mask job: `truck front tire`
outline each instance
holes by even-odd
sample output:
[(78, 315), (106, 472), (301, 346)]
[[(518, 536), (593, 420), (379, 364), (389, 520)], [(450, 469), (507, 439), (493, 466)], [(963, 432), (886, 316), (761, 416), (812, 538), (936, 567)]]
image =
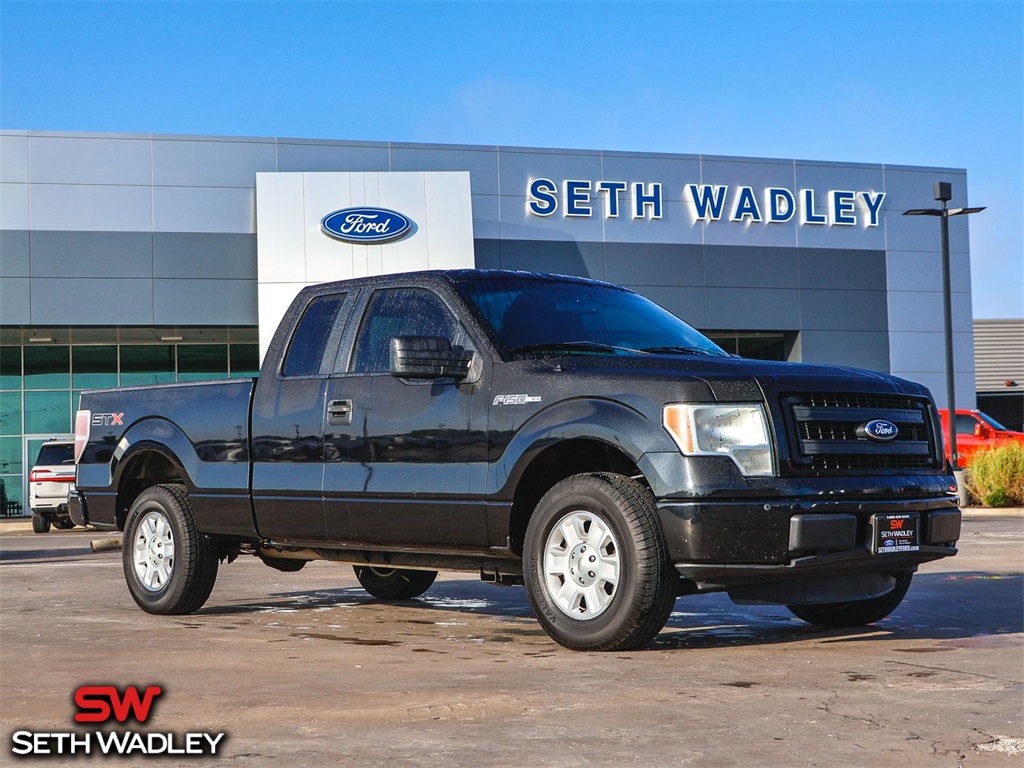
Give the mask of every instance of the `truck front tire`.
[(433, 583), (438, 575), (436, 571), (425, 571), (406, 569), (383, 568), (367, 566), (353, 566), (354, 572), (364, 590), (378, 599), (391, 600), (412, 599), (425, 593)]
[(622, 475), (592, 473), (572, 476), (554, 485), (539, 503), (529, 523), (524, 544), (524, 575), (531, 604), (541, 625), (556, 642), (574, 651), (630, 650), (645, 645), (662, 630), (673, 608), (679, 580), (669, 560), (653, 497), (645, 487)]
[(177, 615), (193, 613), (204, 604), (212, 591), (217, 576), (218, 560), (215, 544), (197, 530), (188, 493), (181, 484), (151, 486), (137, 498), (129, 513), (123, 538), (122, 557), (125, 576), (132, 597), (141, 608), (149, 613)]
[(874, 623), (888, 616), (901, 602), (909, 589), (913, 575), (910, 571), (893, 574), (896, 581), (894, 589), (890, 592), (875, 598), (837, 603), (794, 605), (786, 606), (795, 616), (811, 624), (831, 628), (859, 627)]

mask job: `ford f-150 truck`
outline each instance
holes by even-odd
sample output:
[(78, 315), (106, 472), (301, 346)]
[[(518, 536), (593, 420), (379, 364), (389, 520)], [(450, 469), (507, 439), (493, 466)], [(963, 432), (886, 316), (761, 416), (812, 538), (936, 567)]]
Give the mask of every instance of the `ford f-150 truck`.
[(129, 590), (142, 610), (159, 614), (194, 613), (209, 599), (220, 564), (248, 554), (281, 571), (297, 571), (314, 558), (352, 564), (361, 586), (381, 600), (410, 599), (427, 591), (439, 570), (469, 571), (500, 585), (524, 584), (540, 625), (559, 643), (577, 650), (628, 649), (648, 643), (663, 627), (679, 595), (726, 590), (734, 601), (781, 603), (807, 622), (828, 627), (862, 625), (881, 620), (901, 602), (920, 563), (955, 554), (961, 524), (954, 483), (944, 464), (937, 411), (926, 387), (897, 378), (852, 368), (745, 360), (728, 354), (678, 318), (632, 291), (587, 279), (526, 273), (466, 270), (372, 277), (309, 287), (298, 294), (273, 338), (257, 379), (84, 392), (76, 421), (77, 479), (69, 500), (75, 522), (123, 531), (123, 566)]

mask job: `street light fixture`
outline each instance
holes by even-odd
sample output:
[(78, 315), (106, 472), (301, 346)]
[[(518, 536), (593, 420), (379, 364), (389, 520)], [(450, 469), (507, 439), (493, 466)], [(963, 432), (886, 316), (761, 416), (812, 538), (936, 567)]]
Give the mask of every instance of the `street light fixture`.
[(947, 428), (952, 472), (959, 471), (955, 424), (956, 416), (954, 374), (954, 359), (951, 296), (951, 285), (948, 219), (952, 216), (971, 214), (985, 210), (985, 207), (957, 208), (948, 208), (947, 204), (952, 197), (952, 182), (935, 181), (934, 186), (934, 199), (941, 202), (941, 208), (907, 210), (902, 215), (914, 215), (935, 216), (941, 218), (941, 236), (944, 312), (947, 403)]

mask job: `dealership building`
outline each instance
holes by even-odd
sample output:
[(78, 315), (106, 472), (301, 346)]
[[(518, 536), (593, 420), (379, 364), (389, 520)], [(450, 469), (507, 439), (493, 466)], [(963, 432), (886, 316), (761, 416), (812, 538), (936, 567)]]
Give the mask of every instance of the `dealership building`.
[[(940, 225), (933, 217), (902, 217), (909, 208), (934, 207), (933, 182), (952, 181), (954, 207), (968, 204), (965, 170), (822, 161), (579, 150), (268, 138), (78, 133), (0, 130), (0, 474), (8, 501), (25, 504), (27, 474), (42, 441), (71, 433), (79, 392), (91, 388), (254, 375), (279, 317), (302, 285), (359, 276), (411, 270), (474, 267), (540, 271), (592, 277), (628, 286), (671, 310), (731, 352), (750, 357), (857, 366), (924, 382), (944, 406), (945, 380)], [(961, 407), (975, 406), (968, 216), (950, 219), (957, 399)], [(374, 242), (356, 242), (323, 226), (325, 218), (344, 209), (363, 209), (344, 225), (382, 235)], [(399, 237), (391, 237), (389, 210), (409, 222)]]

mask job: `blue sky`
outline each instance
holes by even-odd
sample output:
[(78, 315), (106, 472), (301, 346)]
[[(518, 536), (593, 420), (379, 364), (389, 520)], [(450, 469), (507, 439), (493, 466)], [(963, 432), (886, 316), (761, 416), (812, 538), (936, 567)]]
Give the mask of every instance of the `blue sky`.
[(975, 317), (1024, 317), (1024, 127), (1024, 31), (1024, 2), (635, 2), (182, 2), (0, 2), (0, 128), (208, 134), (518, 145), (737, 155), (967, 168), (971, 204), (989, 206), (970, 220)]

